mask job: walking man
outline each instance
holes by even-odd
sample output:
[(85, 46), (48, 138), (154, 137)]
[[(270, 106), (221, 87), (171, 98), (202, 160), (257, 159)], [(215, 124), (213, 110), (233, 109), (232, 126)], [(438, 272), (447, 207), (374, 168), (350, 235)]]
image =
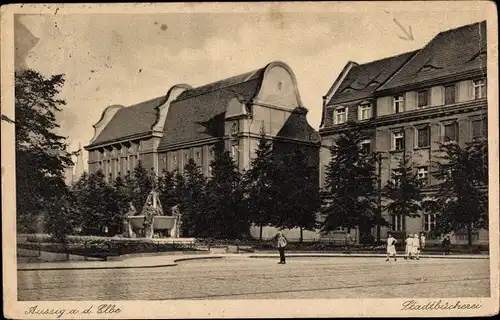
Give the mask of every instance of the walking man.
[(442, 242), (442, 244), (445, 250), (445, 253), (443, 254), (448, 255), (450, 253), (450, 249), (451, 243), (449, 236), (445, 236), (445, 237)]
[(398, 260), (396, 258), (396, 250), (395, 245), (397, 242), (398, 241), (394, 238), (393, 238), (391, 233), (388, 233), (387, 246), (387, 257), (386, 261), (389, 261), (390, 256), (394, 256), (394, 261)]
[(277, 236), (277, 240), (278, 248), (280, 256), (280, 262), (277, 264), (284, 264), (286, 263), (285, 254), (285, 248), (287, 244), (287, 240), (286, 239), (281, 232), (278, 232)]

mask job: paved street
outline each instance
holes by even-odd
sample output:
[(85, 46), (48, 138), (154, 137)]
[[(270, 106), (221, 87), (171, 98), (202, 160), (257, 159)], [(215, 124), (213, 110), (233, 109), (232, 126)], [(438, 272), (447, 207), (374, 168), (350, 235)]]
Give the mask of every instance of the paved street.
[(276, 259), (233, 256), (229, 258), (212, 260), (196, 260), (179, 262), (177, 266), (152, 268), (84, 270), (50, 270), (18, 271), (18, 284), (19, 300), (151, 300), (174, 299), (266, 299), (359, 298), (428, 297), (480, 297), (489, 296), (489, 259), (423, 259), (419, 261), (406, 261), (402, 259), (387, 262), (382, 258), (311, 258), (303, 257), (289, 258), (286, 265), (278, 265)]

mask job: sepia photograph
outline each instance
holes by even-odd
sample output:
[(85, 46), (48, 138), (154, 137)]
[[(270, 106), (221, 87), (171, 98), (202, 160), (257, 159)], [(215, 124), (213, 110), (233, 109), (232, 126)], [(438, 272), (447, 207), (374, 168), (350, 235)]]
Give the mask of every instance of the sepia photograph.
[(498, 110), (498, 43), (497, 18), (494, 3), (482, 1), (376, 2), (292, 2), (234, 3), (2, 5), (2, 236), (4, 312), (7, 318), (27, 319), (312, 317), (363, 316), (491, 316), (499, 311)]

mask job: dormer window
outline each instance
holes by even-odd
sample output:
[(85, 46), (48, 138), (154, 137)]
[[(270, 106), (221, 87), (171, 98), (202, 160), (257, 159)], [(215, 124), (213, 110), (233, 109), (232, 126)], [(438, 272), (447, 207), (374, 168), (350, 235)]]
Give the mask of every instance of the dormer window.
[(347, 120), (347, 114), (348, 108), (346, 107), (339, 107), (334, 110), (334, 124), (341, 124), (346, 122)]
[(404, 97), (403, 95), (393, 96), (393, 105), (394, 113), (400, 113), (404, 111)]
[(364, 103), (359, 106), (359, 110), (358, 119), (361, 120), (367, 120), (371, 118), (372, 116), (372, 108), (370, 103)]

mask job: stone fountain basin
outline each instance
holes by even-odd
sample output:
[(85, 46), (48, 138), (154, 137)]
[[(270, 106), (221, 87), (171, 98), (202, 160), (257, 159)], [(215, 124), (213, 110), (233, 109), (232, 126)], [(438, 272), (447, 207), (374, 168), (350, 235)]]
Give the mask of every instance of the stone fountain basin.
[[(172, 216), (155, 216), (153, 220), (153, 228), (156, 230), (170, 230), (174, 228), (176, 218)], [(133, 228), (142, 229), (143, 227), (144, 220), (145, 216), (143, 215), (138, 215), (140, 216), (136, 216), (130, 217), (130, 221), (131, 225)]]

